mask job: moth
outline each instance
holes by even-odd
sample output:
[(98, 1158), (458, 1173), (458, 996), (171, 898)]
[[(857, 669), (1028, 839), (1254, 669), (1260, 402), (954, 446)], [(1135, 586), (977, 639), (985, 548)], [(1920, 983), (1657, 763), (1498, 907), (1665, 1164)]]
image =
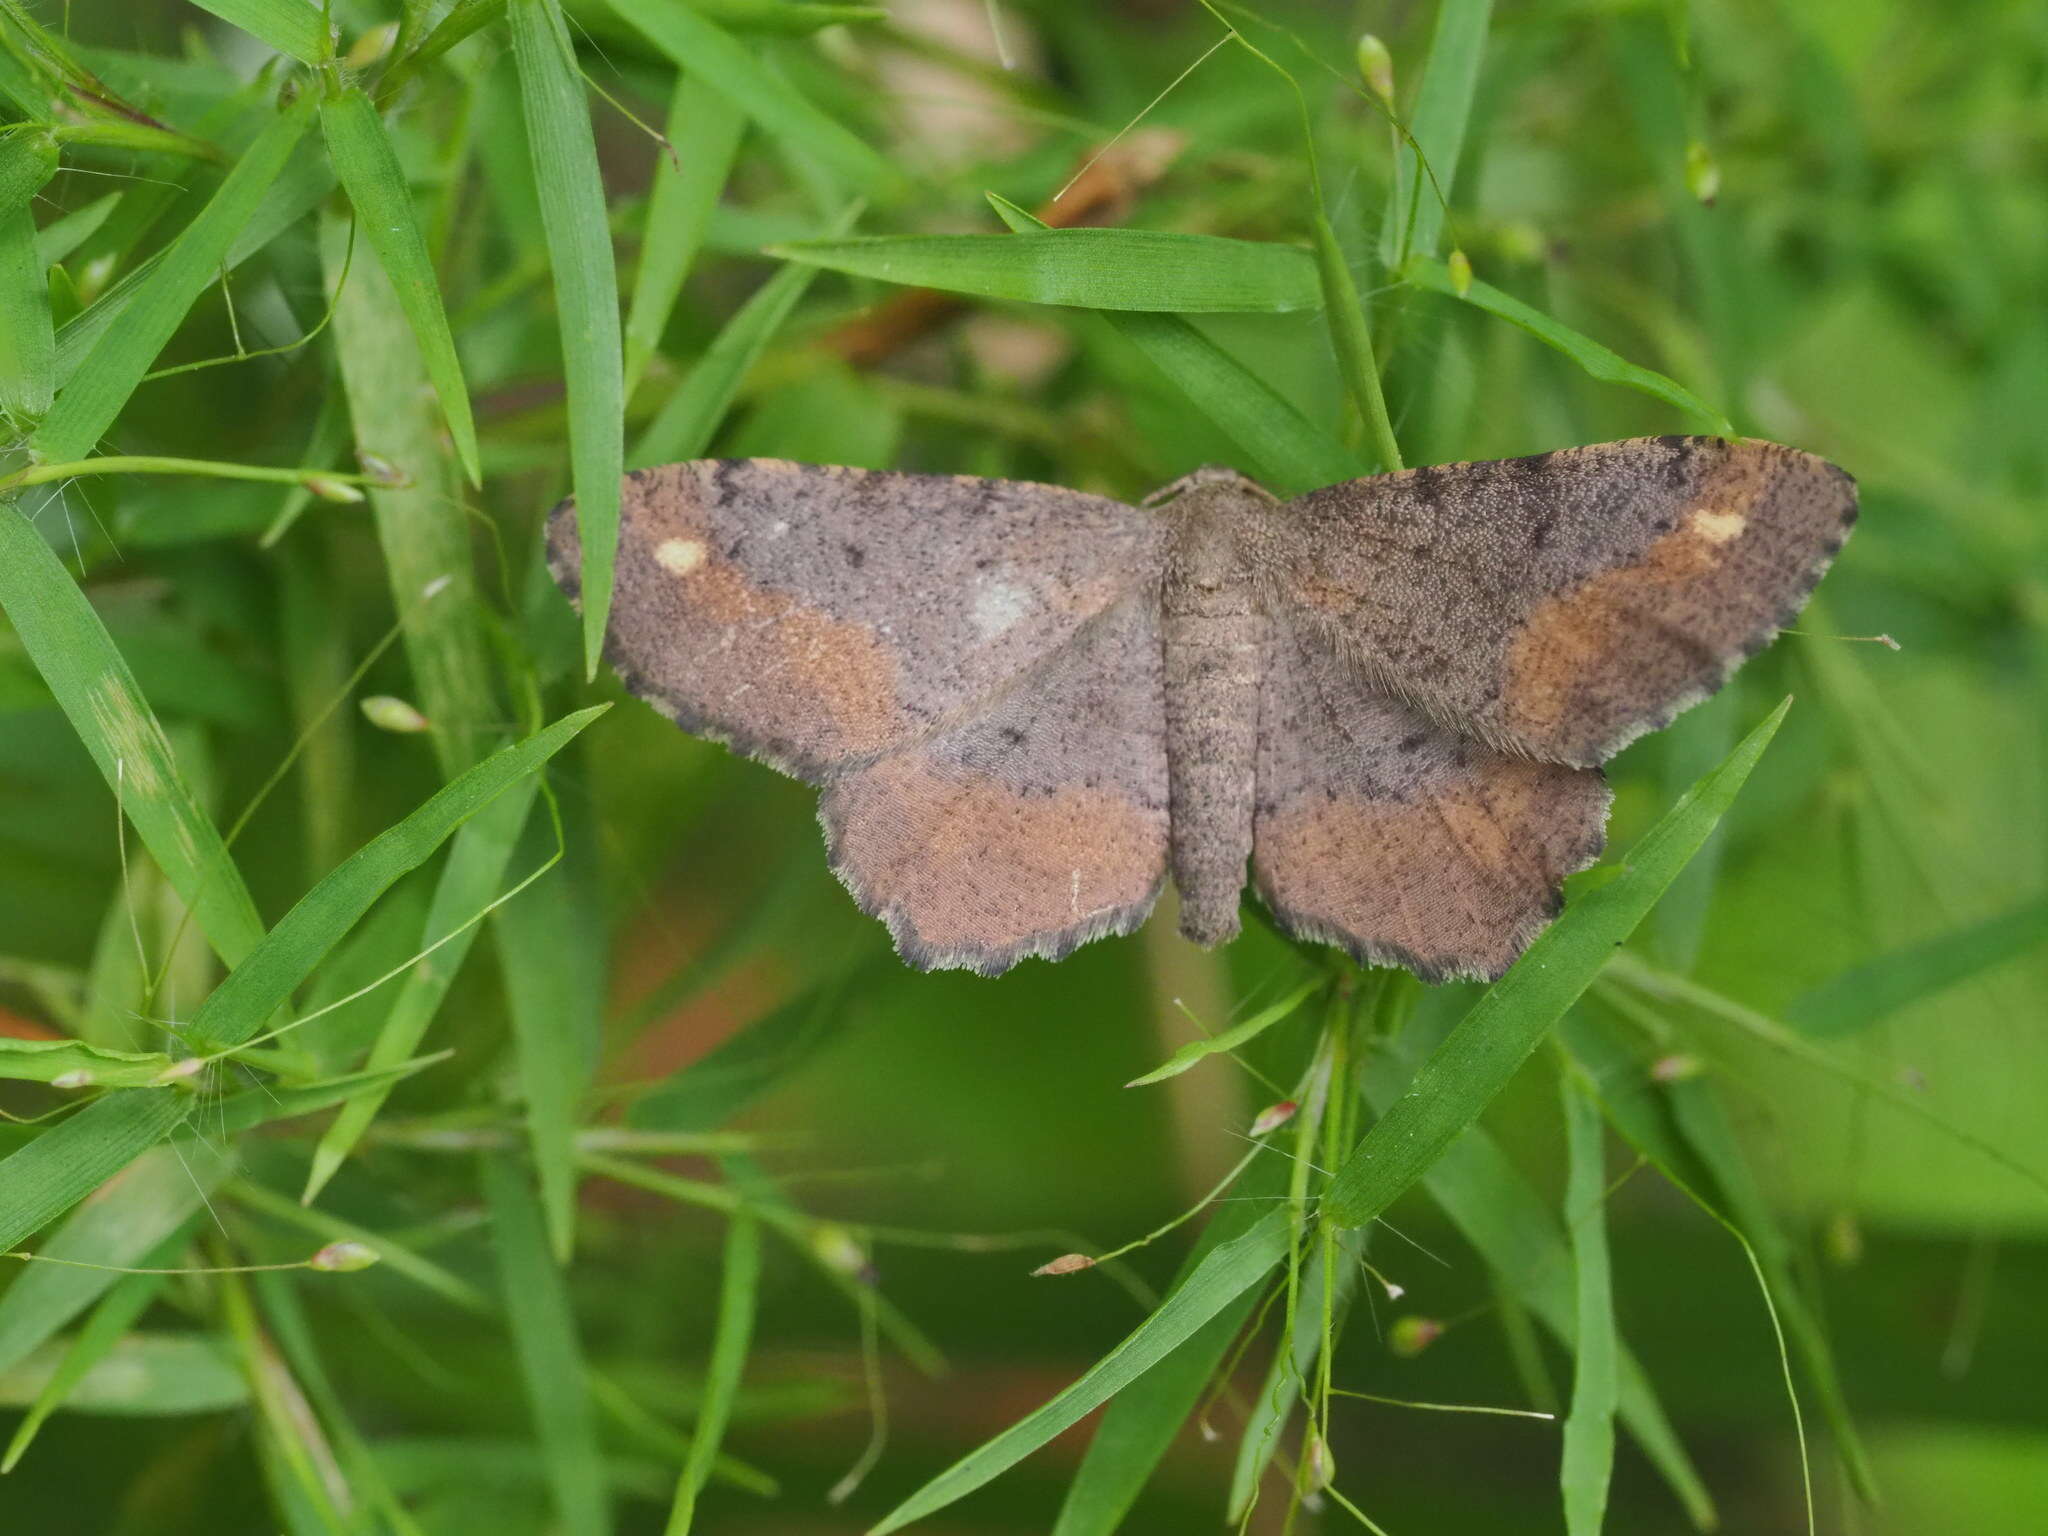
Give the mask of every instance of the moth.
[[(629, 689), (678, 724), (815, 785), (831, 867), (912, 965), (996, 972), (1140, 926), (1172, 873), (1185, 935), (1208, 946), (1236, 935), (1245, 878), (1281, 929), (1429, 979), (1498, 977), (1560, 909), (1562, 880), (1599, 856), (1610, 795), (1599, 765), (1631, 740), (1709, 695), (1795, 616), (1856, 519), (1854, 481), (1823, 459), (1763, 441), (1668, 436), (1357, 479), (1281, 501), (1233, 469), (1202, 468), (1135, 505), (1052, 485), (746, 459), (676, 463), (627, 476), (607, 654)], [(573, 601), (580, 594), (575, 506), (564, 502), (548, 524), (550, 569)]]

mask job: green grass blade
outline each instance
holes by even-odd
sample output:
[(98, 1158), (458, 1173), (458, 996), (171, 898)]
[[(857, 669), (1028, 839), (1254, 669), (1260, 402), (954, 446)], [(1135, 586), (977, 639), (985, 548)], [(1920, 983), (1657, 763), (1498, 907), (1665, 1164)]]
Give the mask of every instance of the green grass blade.
[(1834, 977), (1795, 1000), (1786, 1010), (1785, 1021), (1810, 1038), (1830, 1038), (1858, 1032), (1897, 1012), (2030, 951), (2048, 938), (2048, 896), (2038, 897), (1993, 918), (1946, 932), (1923, 943), (1889, 953)]
[(234, 240), (248, 224), (290, 158), (310, 120), (315, 100), (309, 92), (272, 119), (226, 175), (213, 197), (177, 237), (125, 307), (121, 324), (104, 329), (68, 381), (32, 441), (32, 449), (47, 462), (67, 462), (85, 457), (104, 434), (199, 297), (218, 276)]
[(467, 769), (483, 754), (498, 712), (492, 701), (489, 663), (482, 639), (470, 533), (428, 394), (430, 384), (396, 293), (379, 264), (358, 257), (349, 264), (347, 221), (331, 216), (321, 220), (322, 263), (335, 314), (331, 327), (358, 452), (388, 463), (406, 476), (407, 484), (371, 487), (369, 499), (415, 686), (444, 777)]
[(187, 1027), (190, 1038), (204, 1049), (231, 1047), (251, 1038), (395, 880), (425, 862), (460, 826), (498, 796), (532, 774), (610, 706), (600, 704), (569, 715), (515, 745), (504, 748), (447, 785), (400, 822), (371, 840), (306, 894), (203, 1002)]
[[(408, 970), (366, 1062), (371, 1070), (392, 1069), (412, 1055), (423, 1038), (481, 928), (470, 920), (495, 897), (538, 790), (538, 778), (528, 778), (505, 792), (458, 830), (432, 897), (419, 948), (432, 951)], [(324, 1132), (313, 1152), (303, 1199), (310, 1203), (350, 1154), (383, 1105), (393, 1084), (352, 1097)]]
[(1614, 1458), (1614, 1419), (1618, 1396), (1618, 1361), (1606, 1227), (1607, 1185), (1604, 1156), (1604, 1127), (1597, 1101), (1568, 1069), (1561, 1080), (1568, 1149), (1568, 1178), (1564, 1205), (1576, 1283), (1573, 1391), (1564, 1430), (1560, 1478), (1568, 1536), (1598, 1536), (1605, 1518)]
[(56, 143), (47, 136), (19, 133), (0, 141), (0, 422), (11, 423), (17, 431), (40, 418), (50, 407), (54, 389), (55, 343), (48, 289), (29, 200), (54, 174), (59, 159)]
[(1472, 107), (1490, 20), (1491, 0), (1441, 0), (1420, 90), (1409, 123), (1410, 141), (1398, 150), (1394, 185), (1382, 231), (1381, 260), (1389, 270), (1399, 270), (1413, 255), (1431, 255), (1437, 249)]
[[(133, 1330), (169, 1278), (161, 1274), (138, 1273), (109, 1277), (114, 1280), (73, 1337), (57, 1367), (29, 1407), (0, 1458), (0, 1476), (12, 1471), (26, 1453), (46, 1419), (61, 1408), (82, 1378)], [(190, 1215), (163, 1240), (140, 1254), (140, 1266), (146, 1269), (170, 1267), (189, 1241), (193, 1223)], [(0, 1351), (0, 1360), (9, 1358), (13, 1351)]]
[(429, 254), (398, 157), (368, 96), (358, 88), (348, 88), (324, 99), (319, 111), (331, 163), (357, 214), (357, 227), (379, 259), (408, 321), (441, 406), (458, 455), (472, 484), (480, 484), (481, 474), (470, 401)]
[(186, 1092), (155, 1089), (112, 1090), (0, 1161), (0, 1249), (11, 1249), (76, 1204), (157, 1144), (190, 1112), (194, 1097)]
[(1661, 400), (1696, 418), (1710, 434), (1726, 438), (1737, 435), (1726, 417), (1668, 377), (1629, 362), (1601, 344), (1502, 291), (1475, 278), (1461, 295), (1443, 262), (1417, 256), (1400, 271), (1403, 283), (1462, 300), (1514, 325), (1566, 356), (1593, 378), (1631, 388)]
[(730, 174), (745, 126), (745, 116), (724, 97), (680, 70), (675, 81), (665, 132), (679, 164), (671, 164), (665, 155), (657, 162), (642, 233), (640, 251), (625, 328), (625, 393), (630, 397), (649, 359), (657, 350), (684, 281), (701, 247), (710, 215)]
[(752, 1335), (761, 1271), (760, 1227), (753, 1217), (742, 1211), (731, 1216), (726, 1237), (718, 1315), (711, 1356), (705, 1375), (702, 1402), (665, 1530), (667, 1536), (686, 1536), (692, 1526), (697, 1498), (711, 1475), (743, 1374)]
[[(813, 281), (819, 268), (791, 262), (764, 283), (730, 319), (634, 443), (629, 462), (635, 467), (700, 457), (708, 447), (746, 375)], [(844, 211), (838, 223), (848, 227), (858, 215), (857, 206)]]
[(1386, 406), (1366, 315), (1348, 264), (1326, 216), (1318, 210), (1313, 221), (1314, 250), (1333, 347), (1347, 387), (1371, 437), (1380, 473), (1402, 470), (1402, 458)]
[(98, 1047), (79, 1041), (29, 1041), (0, 1036), (0, 1079), (50, 1082), (61, 1076), (71, 1076), (77, 1086), (132, 1087), (151, 1085), (174, 1061), (167, 1053), (137, 1052)]
[[(1370, 474), (1372, 466), (1306, 417), (1275, 390), (1191, 324), (1177, 315), (1156, 315), (1126, 311), (1104, 311), (1104, 319), (1180, 389), (1196, 407), (1245, 451), (1249, 465), (1269, 487), (1282, 493), (1316, 488)], [(1042, 230), (1045, 226), (1024, 210), (991, 193), (989, 202), (1014, 231)]]
[[(303, 142), (229, 244), (222, 266), (230, 273), (314, 210), (333, 187), (333, 174), (317, 144)], [(105, 337), (127, 316), (168, 258), (169, 252), (158, 252), (146, 260), (59, 329), (57, 336), (57, 384), (62, 388)]]
[(320, 63), (331, 55), (324, 9), (301, 0), (193, 0), (194, 4), (255, 37), (281, 53), (308, 64)]
[[(1560, 1222), (1507, 1153), (1482, 1125), (1468, 1126), (1422, 1178), (1423, 1187), (1497, 1276), (1564, 1346), (1575, 1348), (1577, 1321), (1570, 1252)], [(1719, 1523), (1712, 1499), (1675, 1433), (1645, 1371), (1625, 1344), (1619, 1346), (1619, 1411), (1622, 1421), (1682, 1504), (1696, 1530), (1711, 1530)], [(1362, 1064), (1362, 1088), (1370, 1108), (1382, 1114), (1401, 1097), (1414, 1073), (1419, 1053), (1398, 1037)], [(1573, 1010), (1561, 1029), (1569, 1037), (1585, 1010)]]
[[(604, 1001), (608, 993), (603, 897), (580, 860), (575, 857), (495, 911), (497, 955), (506, 990), (526, 1128), (551, 1248), (558, 1263), (567, 1264), (573, 1254), (577, 1176), (575, 1140), (583, 1098), (600, 1052)], [(536, 820), (526, 840), (532, 866), (549, 857), (558, 829)]]
[[(118, 1267), (136, 1265), (192, 1218), (227, 1171), (226, 1160), (200, 1147), (176, 1150), (164, 1146), (137, 1159), (34, 1249), (47, 1258), (69, 1260), (71, 1264), (29, 1264), (0, 1297), (0, 1372), (9, 1369), (54, 1335), (119, 1280)], [(159, 1091), (158, 1097), (190, 1099), (186, 1093)], [(107, 1265), (108, 1269), (75, 1268), (72, 1264)]]
[(623, 458), (624, 397), (617, 283), (602, 181), (581, 77), (556, 0), (512, 0), (509, 13), (529, 147), (554, 285), (567, 395), (572, 486), (577, 505), (582, 565), (580, 575), (586, 675), (596, 676), (611, 602)]
[(1633, 848), (1622, 874), (1580, 898), (1530, 946), (1519, 962), (1476, 1003), (1417, 1074), (1410, 1091), (1371, 1127), (1333, 1179), (1321, 1207), (1327, 1217), (1343, 1226), (1358, 1226), (1378, 1218), (1488, 1105), (1554, 1024), (1597, 976), (1617, 945), (1624, 942), (1724, 815), (1790, 708), (1789, 697), (1738, 745), (1720, 767), (1697, 783)]
[[(1304, 1253), (1291, 1334), (1284, 1347), (1275, 1350), (1262, 1383), (1250, 1403), (1240, 1435), (1226, 1505), (1226, 1516), (1234, 1524), (1243, 1521), (1256, 1496), (1258, 1485), (1282, 1445), (1282, 1437), (1319, 1356), (1324, 1340), (1326, 1282), (1331, 1274), (1310, 1252)], [(1339, 1337), (1352, 1302), (1365, 1250), (1365, 1233), (1349, 1229), (1334, 1235), (1338, 1253), (1329, 1303), (1331, 1338)]]
[(180, 772), (166, 736), (96, 611), (51, 549), (16, 506), (0, 505), (0, 602), (28, 654), (110, 786), (147, 849), (188, 906), (217, 954), (232, 966), (259, 943), (264, 929), (240, 874), (228, 856), (216, 828)]
[[(1249, 1287), (1230, 1300), (1188, 1338), (1116, 1395), (1104, 1411), (1063, 1502), (1052, 1536), (1111, 1536), (1198, 1404), (1206, 1386), (1258, 1302), (1258, 1290)], [(1230, 1201), (1219, 1206), (1176, 1276), (1169, 1296), (1187, 1283), (1218, 1245), (1244, 1235), (1286, 1190), (1290, 1164), (1274, 1155), (1257, 1161), (1232, 1188)]]
[(788, 243), (767, 248), (770, 255), (882, 281), (1005, 300), (1094, 309), (1143, 312), (1283, 312), (1318, 308), (1322, 300), (1314, 258), (1299, 247), (1202, 235), (1110, 228), (1080, 228), (995, 235), (890, 235)]
[(1239, 1296), (1257, 1286), (1289, 1252), (1290, 1213), (1281, 1209), (1267, 1214), (1240, 1236), (1219, 1244), (1141, 1326), (1057, 1396), (931, 1480), (871, 1529), (870, 1536), (885, 1536), (933, 1513), (988, 1482), (1125, 1388), (1181, 1345)]
[(800, 94), (785, 78), (767, 69), (747, 46), (691, 6), (656, 0), (609, 0), (611, 7), (676, 64), (728, 101), (791, 151), (811, 157), (854, 186), (866, 191), (881, 191), (901, 186), (902, 176), (884, 157)]
[(1291, 993), (1220, 1034), (1192, 1041), (1181, 1047), (1161, 1066), (1130, 1081), (1126, 1086), (1135, 1087), (1156, 1083), (1179, 1075), (1210, 1056), (1232, 1052), (1276, 1024), (1291, 1016), (1308, 997), (1325, 985), (1320, 976), (1304, 983)]
[(515, 1163), (504, 1157), (484, 1158), (484, 1186), (492, 1218), (507, 1317), (558, 1521), (568, 1536), (605, 1536), (611, 1528), (603, 1459), (566, 1281), (549, 1253), (540, 1206)]

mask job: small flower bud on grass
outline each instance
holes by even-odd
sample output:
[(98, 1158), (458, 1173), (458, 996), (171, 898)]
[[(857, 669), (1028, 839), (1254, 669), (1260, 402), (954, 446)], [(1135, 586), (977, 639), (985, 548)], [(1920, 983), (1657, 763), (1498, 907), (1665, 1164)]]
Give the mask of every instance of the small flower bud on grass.
[(1096, 1261), (1087, 1255), (1076, 1253), (1067, 1253), (1053, 1259), (1030, 1272), (1034, 1277), (1064, 1275), (1093, 1267)]
[(328, 1244), (316, 1252), (307, 1262), (307, 1267), (322, 1272), (345, 1273), (365, 1269), (379, 1262), (382, 1255), (368, 1245), (360, 1242), (343, 1240)]
[(204, 1057), (190, 1057), (173, 1063), (161, 1071), (151, 1080), (153, 1085), (164, 1085), (191, 1086), (192, 1080), (200, 1074), (206, 1065)]
[(1703, 1063), (1695, 1056), (1684, 1053), (1675, 1053), (1659, 1057), (1648, 1070), (1652, 1080), (1661, 1083), (1674, 1083), (1686, 1081), (1700, 1076), (1704, 1070)]
[(327, 475), (313, 474), (305, 477), (302, 483), (308, 491), (326, 501), (345, 504), (361, 503), (365, 499), (362, 491), (354, 485)]
[(822, 1224), (814, 1230), (811, 1242), (813, 1251), (820, 1261), (837, 1272), (854, 1277), (865, 1283), (872, 1283), (875, 1276), (867, 1251), (855, 1236), (843, 1227), (832, 1224)]
[(364, 69), (382, 60), (389, 54), (398, 29), (397, 22), (389, 22), (370, 28), (361, 34), (345, 55), (344, 61), (351, 69)]
[(1437, 1319), (1412, 1314), (1396, 1319), (1387, 1335), (1388, 1346), (1393, 1353), (1404, 1358), (1411, 1358), (1419, 1354), (1437, 1340), (1444, 1331), (1444, 1324)]
[(1356, 46), (1356, 62), (1360, 73), (1372, 94), (1391, 110), (1393, 103), (1394, 87), (1393, 66), (1390, 52), (1384, 42), (1376, 34), (1366, 33), (1361, 35)]
[(398, 466), (376, 454), (358, 451), (358, 460), (364, 474), (381, 486), (396, 488), (409, 484), (408, 478)]
[(1446, 264), (1453, 289), (1457, 296), (1464, 297), (1469, 293), (1473, 278), (1472, 269), (1469, 259), (1461, 248), (1454, 248), (1449, 254)]
[(1258, 1113), (1250, 1128), (1250, 1135), (1255, 1139), (1269, 1134), (1288, 1122), (1297, 1113), (1298, 1105), (1294, 1100), (1283, 1100)]
[(73, 1090), (93, 1086), (97, 1080), (93, 1073), (84, 1069), (76, 1069), (58, 1074), (50, 1080), (50, 1087), (65, 1090)]
[(360, 699), (360, 707), (364, 716), (373, 726), (386, 731), (402, 734), (419, 734), (431, 729), (429, 720), (412, 704), (395, 696), (371, 695)]
[(1712, 207), (1716, 202), (1721, 184), (1721, 176), (1718, 164), (1707, 145), (1703, 141), (1695, 140), (1688, 145), (1685, 157), (1685, 173), (1688, 189), (1701, 204)]

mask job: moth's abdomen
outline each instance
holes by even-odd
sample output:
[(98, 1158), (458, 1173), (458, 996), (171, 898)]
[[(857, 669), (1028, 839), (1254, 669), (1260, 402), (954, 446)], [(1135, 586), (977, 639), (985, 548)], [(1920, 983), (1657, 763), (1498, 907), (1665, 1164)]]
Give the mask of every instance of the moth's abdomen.
[(1165, 695), (1171, 812), (1171, 864), (1181, 901), (1180, 929), (1187, 937), (1208, 946), (1229, 940), (1239, 931), (1239, 904), (1252, 845), (1260, 664), (1269, 625), (1252, 600), (1248, 584), (1206, 591), (1181, 589), (1168, 584), (1164, 617)]

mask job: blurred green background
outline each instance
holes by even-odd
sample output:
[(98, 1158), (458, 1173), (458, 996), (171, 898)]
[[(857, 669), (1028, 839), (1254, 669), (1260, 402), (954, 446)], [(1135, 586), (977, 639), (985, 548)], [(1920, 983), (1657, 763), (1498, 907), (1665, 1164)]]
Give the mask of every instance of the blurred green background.
[[(1612, 847), (1621, 851), (1788, 691), (1797, 702), (1734, 812), (1574, 1021), (1707, 1087), (1732, 1144), (1721, 1188), (1827, 1334), (1881, 1501), (1856, 1498), (1810, 1360), (1798, 1365), (1822, 1529), (1874, 1536), (2019, 1536), (2048, 1504), (2048, 1203), (2035, 1170), (2048, 1169), (2048, 689), (2048, 9), (2028, 2), (1285, 4), (1218, 8), (1300, 86), (1229, 40), (1220, 15), (1171, 0), (897, 0), (829, 27), (776, 0), (570, 4), (628, 327), (627, 461), (710, 452), (1041, 479), (1134, 498), (1200, 463), (1245, 461), (1230, 430), (1097, 314), (977, 298), (946, 314), (885, 309), (902, 291), (761, 254), (827, 232), (1000, 232), (984, 192), (1038, 208), (1140, 113), (1084, 184), (1101, 222), (1299, 244), (1310, 238), (1306, 112), (1331, 222), (1368, 305), (1395, 430), (1410, 464), (1504, 456), (1706, 424), (1389, 265), (1398, 142), (1355, 62), (1361, 32), (1383, 38), (1404, 123), (1435, 69), (1450, 112), (1439, 254), (1763, 435), (1829, 456), (1859, 478), (1864, 519), (1803, 621), (1711, 703), (1616, 760)], [(386, 1263), (357, 1275), (171, 1276), (0, 1483), (9, 1526), (44, 1532), (522, 1531), (661, 1530), (712, 1348), (726, 1219), (702, 1193), (775, 1186), (755, 1329), (726, 1445), (745, 1487), (714, 1479), (697, 1512), (704, 1532), (854, 1532), (1053, 1393), (1135, 1327), (1145, 1309), (1103, 1274), (1030, 1279), (1057, 1252), (1120, 1245), (1190, 1207), (1242, 1154), (1248, 1117), (1279, 1093), (1223, 1060), (1147, 1090), (1125, 1081), (1294, 986), (1305, 961), (1263, 928), (1211, 957), (1152, 927), (995, 980), (905, 971), (825, 869), (809, 792), (623, 701), (552, 764), (565, 857), (478, 934), (421, 1048), (454, 1054), (404, 1080), (305, 1217), (295, 1205), (331, 1111), (235, 1138), (236, 1168), (144, 1264), (287, 1263), (340, 1236), (388, 1244)], [(574, 622), (534, 558), (541, 515), (568, 490), (571, 421), (595, 399), (563, 363), (580, 338), (513, 38), (544, 6), (335, 1), (340, 63), (302, 68), (278, 50), (318, 15), (294, 3), (8, 4), (0, 6), (7, 143), (54, 125), (62, 159), (8, 246), (9, 318), (46, 296), (58, 363), (76, 367), (97, 303), (177, 238), (292, 90), (363, 80), (403, 170), (473, 404), (483, 483), (467, 485), (397, 308), (311, 130), (266, 203), (155, 364), (232, 361), (143, 382), (100, 451), (335, 470), (424, 443), (373, 507), (249, 479), (114, 474), (11, 491), (90, 596), (213, 820), (226, 828), (296, 749), (232, 851), (266, 921), (487, 746), (619, 689), (583, 683)], [(0, 628), (0, 1020), (10, 1034), (158, 1051), (219, 974), (19, 639)], [(1608, 1150), (1616, 1315), (1732, 1532), (1803, 1529), (1799, 1454), (1770, 1320), (1740, 1246), (1617, 1138)], [(1372, 1259), (1406, 1294), (1358, 1308), (1333, 1362), (1339, 1387), (1432, 1403), (1559, 1407), (1573, 1367), (1428, 1194), (1415, 1191), (1372, 1238)], [(1330, 1420), (1338, 1489), (1395, 1535), (1558, 1531), (1558, 1424), (1341, 1401)], [(1327, 434), (1367, 454), (1320, 312), (1199, 316), (1196, 328)], [(1181, 1434), (1122, 1529), (1220, 1528), (1239, 1414), (1265, 1362), (1257, 1344), (1205, 1436)], [(28, 1266), (0, 1298), (0, 1429), (10, 1433), (80, 1329), (125, 1330), (104, 1303), (30, 1295)], [(398, 883), (299, 992), (302, 1011), (349, 995), (417, 952), (441, 865)], [(1484, 1121), (1508, 1163), (1553, 1210), (1565, 1177), (1553, 1053), (1542, 1051)], [(1079, 1430), (919, 1529), (1048, 1531), (1087, 1442)], [(641, 20), (670, 14), (731, 43), (785, 113), (732, 106), (716, 63), (685, 84)], [(354, 1070), (390, 1017), (388, 985), (287, 1038), (312, 1079)], [(568, 1238), (561, 1186), (525, 1195), (528, 1133), (577, 1163), (572, 1261), (521, 1276), (521, 1214)], [(1688, 1531), (1687, 1513), (1624, 1434), (1608, 1529)], [(548, 1319), (573, 1321), (597, 1406), (551, 1407)], [(9, 399), (3, 476), (25, 466), (48, 382)], [(1254, 1062), (1292, 1082), (1314, 1031), (1306, 1016), (1261, 1037)], [(1453, 986), (1420, 1001), (1401, 1039), (1430, 1041), (1478, 992)], [(417, 703), (433, 731), (380, 731), (356, 707), (377, 694)], [(403, 594), (453, 552), (458, 619)], [(536, 812), (491, 895), (556, 846)], [(869, 1451), (875, 1392), (888, 1404), (878, 1460), (842, 1503), (827, 1497)], [(1188, 1249), (1185, 1227), (1131, 1261), (1155, 1287)], [(685, 183), (715, 198), (692, 250), (674, 198)], [(680, 1202), (587, 1159), (694, 1180)], [(1403, 1316), (1447, 1325), (1420, 1353), (1389, 1348)], [(867, 184), (821, 121), (899, 173)], [(202, 1088), (198, 1149), (219, 1096), (254, 1080), (235, 1067)], [(0, 1104), (30, 1118), (64, 1097), (26, 1082)], [(1327, 1500), (1291, 1528), (1352, 1527)], [(1284, 1488), (1248, 1527), (1283, 1530)]]

